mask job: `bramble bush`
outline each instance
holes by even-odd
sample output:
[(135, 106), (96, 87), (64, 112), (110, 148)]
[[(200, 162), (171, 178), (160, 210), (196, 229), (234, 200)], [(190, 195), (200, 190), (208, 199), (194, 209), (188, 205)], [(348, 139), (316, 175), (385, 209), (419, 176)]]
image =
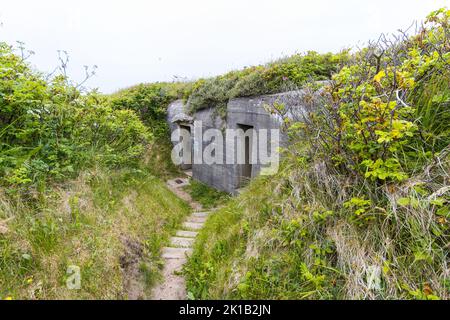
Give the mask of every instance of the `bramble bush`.
[(82, 169), (95, 163), (113, 167), (132, 164), (139, 160), (151, 136), (146, 128), (134, 112), (130, 110), (116, 110), (107, 105), (106, 100), (94, 91), (84, 94), (63, 75), (59, 75), (47, 80), (44, 75), (32, 69), (22, 57), (14, 53), (14, 48), (4, 43), (0, 43), (0, 170), (1, 184), (13, 192), (47, 180), (60, 180), (73, 177)]
[(123, 110), (132, 111), (136, 113), (154, 138), (148, 147), (146, 153), (143, 158), (146, 165), (151, 168), (155, 175), (164, 179), (179, 172), (179, 168), (175, 166), (171, 160), (171, 154), (172, 146), (169, 129), (166, 119), (167, 113), (167, 108), (170, 103), (181, 98), (184, 92), (191, 84), (187, 82), (181, 82), (163, 83), (158, 83), (140, 84), (129, 88), (123, 89), (107, 97), (107, 104), (114, 110)]
[(167, 109), (169, 103), (182, 97), (184, 91), (189, 85), (189, 83), (178, 82), (168, 83), (161, 82), (161, 83), (140, 84), (129, 88), (123, 89), (113, 94), (109, 98), (109, 104), (115, 109), (125, 109), (132, 110), (138, 114), (140, 118), (149, 129), (155, 137), (164, 138), (168, 137), (168, 129), (166, 121)]
[(405, 34), (392, 40), (383, 37), (377, 42), (355, 54), (349, 63), (333, 76), (331, 82), (319, 91), (312, 90), (303, 101), (310, 113), (304, 124), (295, 123), (290, 130), (301, 132), (303, 138), (309, 141), (313, 150), (343, 172), (349, 172), (374, 181), (402, 182), (421, 165), (433, 158), (436, 154), (450, 143), (449, 126), (450, 80), (449, 25), (450, 15), (448, 10), (443, 9), (433, 13), (429, 16), (423, 29), (415, 36), (409, 37)]

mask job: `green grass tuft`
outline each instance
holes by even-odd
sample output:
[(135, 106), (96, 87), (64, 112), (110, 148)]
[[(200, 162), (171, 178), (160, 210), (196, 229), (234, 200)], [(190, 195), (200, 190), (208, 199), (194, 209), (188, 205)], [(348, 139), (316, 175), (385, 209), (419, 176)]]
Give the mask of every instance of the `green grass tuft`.
[(195, 180), (191, 180), (191, 182), (185, 189), (191, 196), (194, 201), (198, 202), (206, 209), (210, 209), (218, 206), (222, 204), (231, 196), (227, 193), (219, 191), (200, 182)]

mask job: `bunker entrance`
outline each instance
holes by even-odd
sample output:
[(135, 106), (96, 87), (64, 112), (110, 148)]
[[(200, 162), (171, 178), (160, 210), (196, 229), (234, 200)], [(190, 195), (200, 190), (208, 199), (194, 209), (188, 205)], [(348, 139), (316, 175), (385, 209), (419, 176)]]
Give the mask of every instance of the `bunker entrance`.
[(251, 162), (252, 156), (253, 130), (253, 126), (238, 124), (238, 128), (244, 130), (244, 137), (242, 142), (243, 148), (242, 153), (243, 151), (243, 157), (244, 163), (239, 164), (240, 169), (239, 184), (239, 188), (244, 186), (248, 184), (252, 176), (252, 160)]
[[(193, 157), (193, 152), (192, 148), (193, 148), (192, 144), (191, 133), (191, 127), (187, 125), (180, 125), (180, 129), (182, 130), (186, 130), (188, 133), (188, 137), (185, 141), (183, 137), (183, 153), (182, 158), (183, 156), (183, 162), (181, 166), (182, 170), (187, 170), (192, 169)], [(184, 152), (188, 153), (185, 156)]]

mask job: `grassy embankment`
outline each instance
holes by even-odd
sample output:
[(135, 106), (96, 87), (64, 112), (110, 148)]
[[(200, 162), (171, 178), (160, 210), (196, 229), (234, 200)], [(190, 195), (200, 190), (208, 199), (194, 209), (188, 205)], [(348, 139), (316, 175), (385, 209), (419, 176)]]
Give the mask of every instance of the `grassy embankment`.
[[(8, 232), (0, 237), (1, 256), (0, 263), (1, 268), (0, 279), (2, 296), (30, 299), (125, 299), (130, 295), (146, 297), (149, 289), (158, 277), (161, 264), (159, 249), (168, 241), (169, 236), (191, 209), (167, 189), (162, 181), (154, 176), (147, 170), (118, 170), (110, 171), (93, 169), (80, 174), (78, 179), (69, 182), (48, 192), (41, 203), (36, 207), (30, 207), (22, 202), (13, 202), (1, 196), (1, 219), (11, 219), (8, 223)], [(81, 290), (69, 290), (66, 286), (68, 266), (79, 266), (81, 273)]]
[[(164, 180), (178, 171), (170, 162), (170, 145), (164, 134), (167, 130), (163, 114), (168, 103), (176, 98), (176, 84), (157, 84), (142, 86), (137, 96), (133, 88), (124, 90), (112, 96), (103, 96), (93, 92), (81, 92), (78, 85), (71, 82), (64, 74), (65, 65), (60, 66), (61, 74), (48, 78), (36, 71), (8, 45), (0, 43), (0, 299), (114, 299), (147, 297), (151, 286), (160, 275), (160, 249), (168, 240), (170, 234), (190, 211), (189, 206), (172, 194), (165, 186)], [(79, 267), (81, 272), (81, 290), (67, 289), (66, 281), (72, 279), (71, 266)]]

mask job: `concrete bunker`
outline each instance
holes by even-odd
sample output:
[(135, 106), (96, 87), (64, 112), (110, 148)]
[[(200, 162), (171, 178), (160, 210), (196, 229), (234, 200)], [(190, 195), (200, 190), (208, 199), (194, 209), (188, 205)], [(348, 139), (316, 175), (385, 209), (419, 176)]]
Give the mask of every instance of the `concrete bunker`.
[[(282, 120), (268, 111), (266, 107), (278, 103), (282, 103), (288, 106), (290, 110), (302, 113), (303, 109), (299, 106), (301, 91), (294, 91), (284, 93), (254, 97), (232, 99), (228, 102), (225, 117), (219, 116), (215, 106), (199, 110), (191, 114), (188, 112), (190, 103), (184, 103), (181, 99), (169, 104), (167, 120), (172, 133), (178, 129), (182, 129), (189, 134), (189, 143), (184, 141), (185, 147), (191, 151), (190, 161), (181, 163), (181, 168), (185, 170), (192, 169), (192, 178), (217, 189), (233, 194), (237, 194), (239, 189), (247, 185), (249, 181), (259, 175), (265, 168), (264, 158), (261, 149), (268, 149), (264, 152), (271, 155), (277, 151), (279, 146), (284, 146), (287, 142), (287, 138), (280, 130), (282, 126)], [(210, 129), (214, 129), (223, 133), (225, 137), (223, 142), (224, 148), (218, 154), (216, 150), (212, 152), (217, 161), (213, 163), (206, 163), (198, 160), (203, 159), (201, 153), (206, 149), (211, 150), (211, 144), (221, 145), (220, 141), (216, 141), (208, 135), (208, 139), (203, 139), (203, 134)], [(237, 137), (227, 134), (232, 130), (244, 133), (239, 144)], [(232, 159), (238, 159), (240, 154), (242, 161), (228, 161)], [(277, 145), (270, 143), (278, 139)]]

